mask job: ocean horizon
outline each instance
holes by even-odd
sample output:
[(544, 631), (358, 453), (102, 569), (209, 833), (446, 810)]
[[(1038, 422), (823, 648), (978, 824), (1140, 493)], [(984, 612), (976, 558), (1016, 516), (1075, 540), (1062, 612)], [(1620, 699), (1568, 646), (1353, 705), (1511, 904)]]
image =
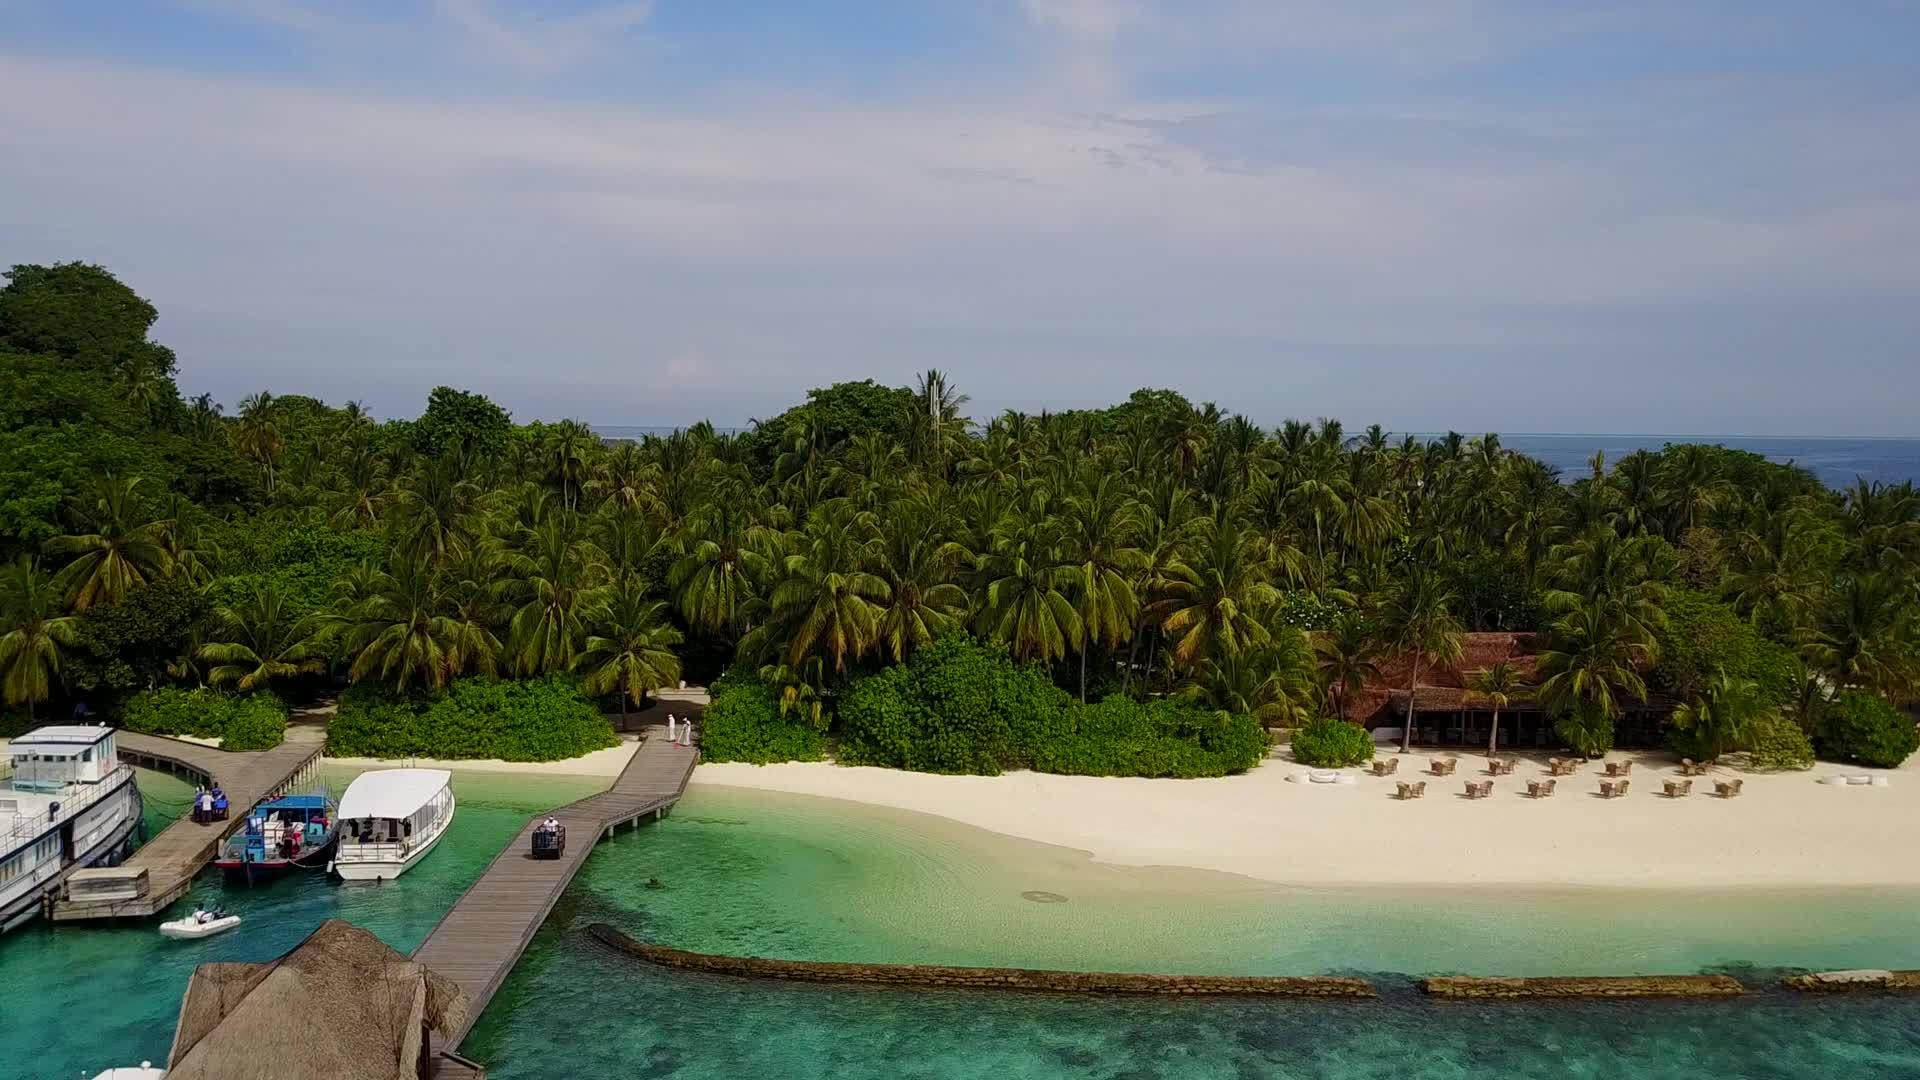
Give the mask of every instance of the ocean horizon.
[[(1894, 436), (1726, 436), (1665, 434), (1562, 433), (1499, 433), (1505, 447), (1538, 459), (1559, 471), (1564, 481), (1571, 482), (1585, 475), (1594, 452), (1604, 453), (1608, 467), (1637, 450), (1657, 450), (1668, 444), (1703, 443), (1752, 452), (1776, 462), (1804, 466), (1829, 488), (1847, 488), (1860, 479), (1870, 483), (1920, 482), (1920, 437)], [(603, 438), (616, 440), (667, 435), (682, 429), (670, 426), (593, 425), (593, 430)], [(1445, 432), (1412, 432), (1419, 439), (1441, 438)], [(733, 434), (749, 428), (716, 426), (716, 431)]]

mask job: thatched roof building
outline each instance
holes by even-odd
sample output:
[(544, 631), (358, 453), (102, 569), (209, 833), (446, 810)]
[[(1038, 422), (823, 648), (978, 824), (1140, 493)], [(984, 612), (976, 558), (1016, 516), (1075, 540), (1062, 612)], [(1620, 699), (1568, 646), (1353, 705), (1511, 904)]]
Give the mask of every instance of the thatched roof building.
[[(1488, 707), (1481, 697), (1467, 689), (1473, 678), (1503, 660), (1511, 664), (1529, 684), (1533, 679), (1540, 643), (1534, 635), (1509, 632), (1476, 632), (1463, 635), (1461, 659), (1451, 664), (1435, 664), (1429, 659), (1422, 662), (1417, 690), (1419, 712), (1449, 712)], [(1347, 703), (1347, 717), (1363, 723), (1384, 723), (1405, 715), (1408, 679), (1412, 672), (1411, 654), (1388, 655), (1376, 663), (1381, 677), (1371, 680)]]
[(247, 1080), (296, 1077), (306, 1080), (417, 1080), (430, 1074), (429, 1029), (451, 1034), (463, 1020), (468, 1000), (457, 984), (409, 960), (369, 932), (339, 920), (327, 920), (292, 951), (267, 963), (207, 963), (197, 967), (183, 999), (167, 1073), (170, 1080)]

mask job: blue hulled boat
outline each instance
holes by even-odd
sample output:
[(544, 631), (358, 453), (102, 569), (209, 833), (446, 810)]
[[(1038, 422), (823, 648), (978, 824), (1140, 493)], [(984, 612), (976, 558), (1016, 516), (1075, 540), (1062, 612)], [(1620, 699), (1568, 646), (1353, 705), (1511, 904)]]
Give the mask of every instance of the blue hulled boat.
[(242, 830), (229, 839), (214, 864), (232, 876), (242, 876), (250, 880), (259, 875), (271, 875), (287, 869), (318, 869), (326, 866), (339, 839), (339, 825), (334, 802), (323, 794), (287, 795), (261, 802), (250, 812)]

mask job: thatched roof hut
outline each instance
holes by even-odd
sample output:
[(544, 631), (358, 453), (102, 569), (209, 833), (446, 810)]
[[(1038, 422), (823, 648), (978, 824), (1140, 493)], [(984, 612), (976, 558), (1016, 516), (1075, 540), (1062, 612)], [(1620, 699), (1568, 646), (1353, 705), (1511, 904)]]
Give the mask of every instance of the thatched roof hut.
[(298, 1076), (305, 1080), (413, 1080), (429, 1075), (428, 1029), (446, 1034), (458, 1029), (467, 1008), (466, 994), (457, 984), (409, 960), (369, 932), (339, 920), (328, 920), (289, 953), (267, 963), (207, 963), (197, 967), (183, 999), (167, 1073), (170, 1080), (250, 1080)]

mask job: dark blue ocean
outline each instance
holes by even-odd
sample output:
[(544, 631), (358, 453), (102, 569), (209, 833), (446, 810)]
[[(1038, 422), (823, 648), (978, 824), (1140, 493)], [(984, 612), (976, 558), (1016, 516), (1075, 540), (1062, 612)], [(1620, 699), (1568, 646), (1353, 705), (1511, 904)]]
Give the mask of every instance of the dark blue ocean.
[[(1609, 467), (1627, 454), (1640, 449), (1656, 450), (1669, 443), (1692, 442), (1711, 443), (1757, 453), (1777, 462), (1798, 464), (1811, 470), (1826, 485), (1837, 488), (1849, 486), (1858, 478), (1882, 483), (1920, 482), (1920, 438), (1866, 438), (1820, 437), (1800, 438), (1521, 433), (1501, 435), (1504, 446), (1530, 455), (1559, 470), (1567, 482), (1585, 475), (1594, 451), (1604, 451)], [(648, 434), (665, 435), (675, 429), (664, 427), (595, 425), (595, 430), (606, 439), (632, 439)]]
[(1920, 482), (1920, 438), (1851, 438), (1833, 437), (1797, 438), (1576, 434), (1515, 434), (1501, 436), (1503, 445), (1557, 467), (1568, 482), (1586, 475), (1593, 452), (1604, 451), (1609, 466), (1636, 449), (1656, 450), (1669, 443), (1698, 442), (1753, 452), (1778, 462), (1798, 464), (1812, 471), (1826, 486), (1838, 488), (1852, 485), (1856, 478), (1885, 483)]

